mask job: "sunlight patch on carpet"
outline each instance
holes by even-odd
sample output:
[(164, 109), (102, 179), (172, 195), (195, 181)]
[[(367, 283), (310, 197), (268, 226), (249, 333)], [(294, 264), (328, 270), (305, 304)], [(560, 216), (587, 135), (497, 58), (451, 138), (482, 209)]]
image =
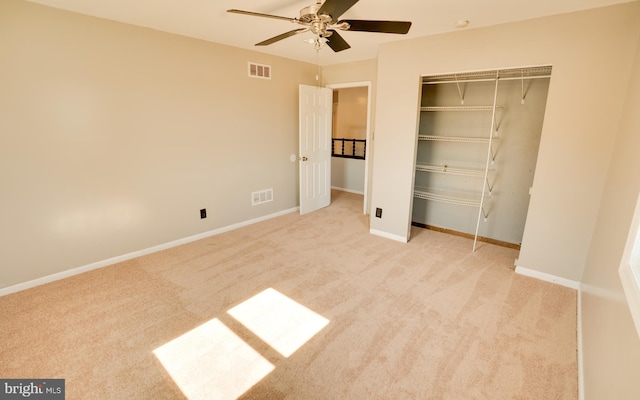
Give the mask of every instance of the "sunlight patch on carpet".
[(236, 399), (271, 372), (275, 367), (221, 322), (216, 318), (157, 348), (153, 352), (178, 386), (189, 400), (208, 399)]
[(228, 310), (229, 314), (281, 354), (287, 358), (308, 341), (329, 323), (330, 321), (274, 289), (269, 288), (238, 305)]

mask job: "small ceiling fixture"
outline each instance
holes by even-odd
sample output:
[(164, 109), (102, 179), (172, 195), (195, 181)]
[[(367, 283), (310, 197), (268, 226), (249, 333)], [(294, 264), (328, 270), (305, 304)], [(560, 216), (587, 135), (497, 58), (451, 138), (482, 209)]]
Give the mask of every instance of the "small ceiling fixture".
[(470, 21), (468, 20), (458, 20), (456, 23), (456, 28), (466, 28), (470, 23)]

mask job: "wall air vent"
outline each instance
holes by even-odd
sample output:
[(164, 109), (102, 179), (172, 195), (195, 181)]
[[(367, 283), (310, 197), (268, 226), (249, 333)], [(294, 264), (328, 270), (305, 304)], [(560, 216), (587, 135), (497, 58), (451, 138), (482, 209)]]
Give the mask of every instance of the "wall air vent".
[(271, 79), (271, 66), (253, 63), (249, 61), (248, 66), (248, 71), (249, 77), (252, 77), (266, 79)]
[(256, 205), (272, 201), (273, 199), (273, 190), (272, 188), (260, 191), (252, 192), (251, 197), (252, 205)]

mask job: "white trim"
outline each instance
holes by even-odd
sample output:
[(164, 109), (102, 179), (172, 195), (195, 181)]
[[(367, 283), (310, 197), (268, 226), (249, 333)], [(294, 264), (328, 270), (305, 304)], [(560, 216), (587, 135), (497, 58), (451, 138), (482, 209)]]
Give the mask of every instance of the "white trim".
[(639, 195), (630, 227), (621, 262), (618, 271), (628, 306), (634, 323), (640, 338), (640, 276), (635, 275), (640, 269), (639, 255), (640, 249), (640, 195)]
[(577, 346), (578, 380), (578, 400), (584, 400), (584, 371), (583, 348), (582, 320), (582, 304), (581, 306), (582, 298), (582, 289), (580, 284), (577, 293)]
[(633, 265), (629, 262), (623, 262), (619, 269), (619, 273), (625, 297), (631, 313), (632, 318), (639, 336), (640, 338), (640, 288), (634, 275), (633, 270)]
[(332, 84), (327, 84), (326, 88), (337, 89), (347, 88), (360, 87), (369, 86), (371, 85), (371, 81), (359, 81), (357, 82), (338, 83)]
[(107, 266), (178, 246), (230, 231), (256, 223), (298, 211), (298, 206), (290, 209), (285, 210), (264, 216), (194, 235), (129, 253), (64, 271), (39, 278), (0, 289), (0, 297), (62, 279)]
[(333, 186), (332, 185), (331, 189), (345, 192), (357, 194), (361, 195), (365, 195), (363, 191), (359, 191)]
[(397, 235), (374, 229), (370, 229), (369, 233), (378, 236), (396, 241), (404, 243), (408, 243), (408, 238)]
[(526, 268), (518, 266), (516, 266), (515, 271), (518, 274), (530, 277), (549, 282), (559, 285), (578, 290), (580, 286), (580, 282), (557, 276)]

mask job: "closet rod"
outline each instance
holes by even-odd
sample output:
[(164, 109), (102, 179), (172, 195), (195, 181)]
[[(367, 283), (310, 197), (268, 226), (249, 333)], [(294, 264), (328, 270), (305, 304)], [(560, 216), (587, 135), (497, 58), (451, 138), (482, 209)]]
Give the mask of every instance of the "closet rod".
[[(477, 82), (491, 82), (496, 81), (496, 78), (478, 78), (480, 79), (458, 80), (432, 81), (423, 82), (423, 84), (432, 84), (453, 83)], [(550, 78), (552, 75), (542, 75), (538, 76), (518, 77), (513, 77), (497, 78), (497, 80), (503, 80), (501, 81), (512, 80), (535, 79), (544, 78)]]
[(552, 76), (550, 75), (539, 75), (541, 76), (517, 77), (510, 77), (500, 78), (497, 80), (504, 80), (502, 81), (511, 80), (515, 80), (532, 79), (549, 78)]

